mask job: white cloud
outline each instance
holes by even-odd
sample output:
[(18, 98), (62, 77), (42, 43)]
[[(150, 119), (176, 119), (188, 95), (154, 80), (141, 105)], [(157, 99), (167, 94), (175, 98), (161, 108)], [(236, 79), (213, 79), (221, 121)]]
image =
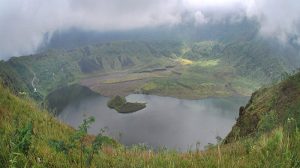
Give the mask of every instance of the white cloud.
[(196, 25), (199, 25), (204, 24), (208, 22), (208, 20), (203, 14), (200, 10), (198, 12), (197, 10), (194, 14), (195, 22)]
[[(252, 18), (256, 18), (261, 25), (261, 34), (268, 36), (273, 36), (285, 42), (290, 35), (300, 35), (299, 30), (299, 17), (300, 3), (296, 0), (284, 0), (286, 1), (275, 0), (174, 0), (83, 0), (0, 0), (0, 59), (6, 58), (10, 56), (15, 56), (32, 53), (36, 50), (43, 40), (45, 33), (51, 33), (57, 30), (61, 30), (76, 27), (83, 29), (100, 31), (115, 30), (127, 30), (131, 29), (163, 25), (175, 25), (181, 23), (183, 13), (188, 12), (192, 14), (195, 25), (202, 25), (208, 22), (218, 22), (223, 21), (226, 14), (233, 13), (237, 13), (236, 17), (230, 18), (234, 22), (239, 21), (240, 16), (245, 15)], [(206, 16), (207, 11), (210, 11), (211, 16)]]
[(83, 29), (102, 31), (111, 30), (125, 30), (166, 24), (170, 25), (180, 23), (181, 19), (181, 2), (176, 0), (118, 0), (49, 0), (0, 0), (0, 58), (6, 58), (9, 56), (15, 56), (32, 53), (36, 50), (43, 40), (44, 33), (51, 33), (57, 30), (65, 29), (73, 27), (77, 27)]
[(266, 0), (258, 1), (252, 0), (249, 4), (247, 9), (247, 13), (249, 17), (255, 17), (259, 22), (261, 27), (260, 31), (262, 35), (270, 37), (275, 37), (281, 41), (286, 42), (289, 36), (300, 36), (300, 26), (299, 28), (300, 20), (300, 2), (297, 0), (287, 0), (283, 1), (277, 0), (278, 1), (270, 0)]

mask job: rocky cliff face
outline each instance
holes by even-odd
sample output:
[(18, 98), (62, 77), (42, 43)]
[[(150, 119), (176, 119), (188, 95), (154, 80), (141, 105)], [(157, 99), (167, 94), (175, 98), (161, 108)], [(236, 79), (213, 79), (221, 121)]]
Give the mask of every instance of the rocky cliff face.
[(226, 138), (225, 143), (233, 142), (240, 139), (244, 137), (253, 136), (270, 131), (277, 127), (281, 126), (285, 127), (286, 124), (292, 120), (295, 122), (296, 126), (300, 127), (300, 73), (296, 74), (288, 77), (280, 83), (268, 88), (263, 88), (253, 93), (248, 103), (245, 107), (241, 107), (239, 112), (239, 116), (236, 123), (233, 127), (232, 130)]

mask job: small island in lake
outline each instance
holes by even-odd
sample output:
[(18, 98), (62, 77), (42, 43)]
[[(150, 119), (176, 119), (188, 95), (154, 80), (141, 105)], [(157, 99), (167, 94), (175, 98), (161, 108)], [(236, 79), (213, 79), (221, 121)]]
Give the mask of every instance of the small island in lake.
[(119, 96), (115, 96), (110, 100), (108, 101), (107, 106), (112, 109), (114, 109), (120, 113), (130, 113), (138, 111), (145, 108), (146, 107), (146, 103), (142, 103), (134, 102), (136, 103), (127, 102), (125, 97)]

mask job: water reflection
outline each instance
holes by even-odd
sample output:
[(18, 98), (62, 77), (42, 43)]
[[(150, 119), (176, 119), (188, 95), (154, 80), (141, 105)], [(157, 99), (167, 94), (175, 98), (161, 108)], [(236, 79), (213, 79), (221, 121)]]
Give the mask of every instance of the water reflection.
[(194, 149), (198, 141), (201, 149), (209, 143), (216, 143), (216, 135), (223, 138), (227, 135), (238, 116), (238, 110), (240, 106), (246, 104), (248, 98), (244, 97), (216, 98), (212, 98), (200, 100), (185, 100), (168, 97), (164, 97), (149, 95), (131, 94), (126, 99), (133, 102), (138, 101), (147, 103), (147, 107), (144, 109), (135, 113), (125, 114), (120, 114), (106, 106), (108, 98), (100, 96), (95, 98), (86, 98), (78, 103), (71, 103), (60, 113), (59, 118), (73, 126), (76, 127), (81, 123), (84, 117), (93, 116), (96, 118), (96, 123), (94, 123), (89, 131), (96, 134), (102, 128), (108, 127), (107, 134), (120, 140), (123, 144), (129, 145), (144, 143), (156, 148), (160, 146), (164, 146), (168, 148), (181, 150)]

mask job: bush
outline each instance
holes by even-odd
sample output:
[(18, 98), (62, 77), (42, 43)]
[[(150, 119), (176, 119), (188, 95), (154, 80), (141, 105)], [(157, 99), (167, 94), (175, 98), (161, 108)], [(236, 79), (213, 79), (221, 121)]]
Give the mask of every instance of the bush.
[(103, 144), (111, 144), (113, 140), (107, 137), (102, 135), (103, 134), (103, 130), (95, 137), (91, 144), (90, 144), (84, 141), (88, 138), (88, 129), (93, 122), (95, 122), (95, 117), (91, 117), (87, 119), (84, 119), (82, 124), (80, 125), (78, 130), (76, 130), (72, 136), (71, 135), (68, 142), (67, 142), (60, 140), (50, 140), (49, 142), (49, 146), (53, 148), (58, 152), (62, 152), (67, 155), (72, 156), (70, 152), (72, 150), (79, 150), (80, 152), (80, 162), (81, 168), (83, 167), (84, 161), (85, 163), (85, 167), (91, 167), (94, 156), (94, 155), (98, 153), (101, 148)]

